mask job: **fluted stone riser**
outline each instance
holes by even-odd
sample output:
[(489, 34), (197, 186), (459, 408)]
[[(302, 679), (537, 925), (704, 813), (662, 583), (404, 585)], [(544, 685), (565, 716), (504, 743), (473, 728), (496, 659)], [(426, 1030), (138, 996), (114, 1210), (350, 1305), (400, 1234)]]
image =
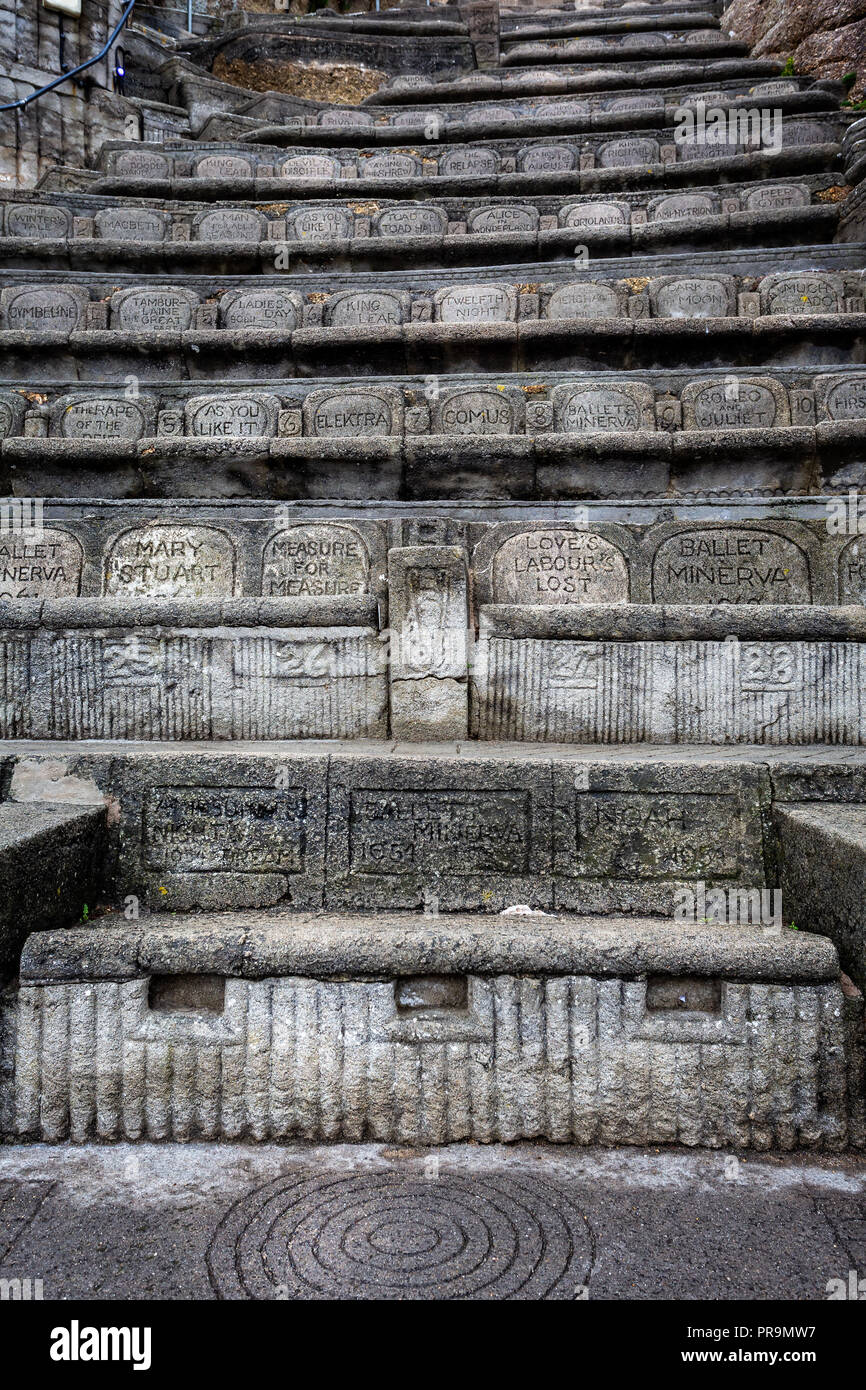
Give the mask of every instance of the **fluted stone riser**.
[(866, 648), (860, 645), (793, 641), (613, 643), (491, 639), (476, 648), (473, 678), (473, 727), (477, 737), (490, 740), (601, 743), (798, 745), (811, 744), (862, 745), (866, 740)]
[(147, 1010), (147, 980), (21, 987), (19, 1002), (14, 1131), (18, 1137), (46, 1141), (232, 1139), (376, 1140), (417, 1144), (545, 1138), (570, 1143), (678, 1144), (838, 1151), (847, 1142), (845, 1036), (839, 986), (724, 983), (717, 1015), (646, 1009), (646, 982), (576, 976), (548, 979), (470, 977), (468, 1009), (431, 1020), (417, 1039), (417, 1020), (397, 1012), (393, 983), (329, 982), (301, 979), (227, 982), (223, 1016), (176, 1017)]

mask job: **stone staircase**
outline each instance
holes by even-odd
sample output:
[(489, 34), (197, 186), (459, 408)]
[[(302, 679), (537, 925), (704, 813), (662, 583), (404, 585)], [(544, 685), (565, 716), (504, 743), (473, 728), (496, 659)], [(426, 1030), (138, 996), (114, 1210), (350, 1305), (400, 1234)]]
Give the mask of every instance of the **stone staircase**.
[[(22, 893), (0, 916), (0, 1131), (9, 1142), (163, 1139), (379, 1140), (419, 1145), (512, 1139), (838, 1150), (866, 1145), (863, 1030), (866, 696), (866, 321), (861, 193), (866, 138), (834, 82), (788, 76), (722, 34), (716, 5), (681, 3), (525, 12), (482, 5), (352, 16), (252, 17), (237, 33), (192, 40), (133, 36), (142, 104), (174, 115), (162, 138), (106, 140), (92, 169), (59, 166), (0, 200), (0, 580), (0, 874)], [(354, 61), (386, 76), (357, 107), (236, 88), (211, 73), (218, 54), (234, 62)]]

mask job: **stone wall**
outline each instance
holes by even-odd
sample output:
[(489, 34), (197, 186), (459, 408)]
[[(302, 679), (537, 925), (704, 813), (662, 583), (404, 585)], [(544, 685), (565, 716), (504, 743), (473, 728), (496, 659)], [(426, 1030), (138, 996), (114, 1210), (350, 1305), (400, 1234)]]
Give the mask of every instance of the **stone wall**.
[[(129, 135), (127, 103), (111, 94), (111, 55), (84, 73), (82, 82), (65, 84), (21, 112), (0, 112), (0, 186), (31, 185), (53, 164), (83, 165), (94, 156), (103, 140)], [(41, 0), (0, 0), (0, 104), (22, 99), (101, 49), (123, 10), (122, 0), (82, 0), (82, 18), (62, 17), (63, 48), (62, 63), (60, 50), (61, 16), (42, 7)]]

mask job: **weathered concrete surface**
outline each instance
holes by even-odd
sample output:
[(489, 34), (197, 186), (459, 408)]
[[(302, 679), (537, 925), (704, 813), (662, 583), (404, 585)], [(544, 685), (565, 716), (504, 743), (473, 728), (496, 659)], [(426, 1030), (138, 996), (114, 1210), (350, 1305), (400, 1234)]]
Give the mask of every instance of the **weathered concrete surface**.
[[(829, 1281), (866, 1268), (866, 1162), (857, 1158), (782, 1159), (721, 1153), (575, 1150), (534, 1145), (487, 1149), (459, 1146), (440, 1152), (366, 1145), (329, 1148), (124, 1146), (47, 1151), (40, 1147), (0, 1149), (0, 1278), (43, 1278), (45, 1299), (90, 1298), (200, 1299), (227, 1298), (502, 1298), (516, 1290), (501, 1277), (503, 1264), (518, 1270), (516, 1296), (633, 1300), (825, 1300)], [(319, 1251), (340, 1234), (339, 1220), (329, 1211), (328, 1194), (339, 1193), (351, 1214), (367, 1219), (365, 1238), (350, 1253), (312, 1254), (311, 1245), (320, 1234)], [(270, 1216), (287, 1244), (267, 1277), (263, 1263), (258, 1213)], [(477, 1257), (475, 1283), (449, 1254), (449, 1239), (460, 1225), (472, 1232), (468, 1246)], [(396, 1203), (407, 1219), (402, 1240), (388, 1218)], [(549, 1236), (542, 1258), (528, 1256), (541, 1232)], [(572, 1235), (571, 1255), (562, 1252), (565, 1233)]]
[(80, 918), (85, 905), (94, 908), (100, 874), (105, 812), (102, 808), (64, 807), (37, 803), (0, 805), (0, 981), (15, 970), (22, 943), (31, 931), (64, 925)]
[(819, 931), (831, 939), (838, 948), (844, 968), (862, 989), (866, 984), (866, 804), (839, 806), (794, 805), (775, 808), (774, 817), (780, 844), (781, 884), (788, 915), (800, 928)]

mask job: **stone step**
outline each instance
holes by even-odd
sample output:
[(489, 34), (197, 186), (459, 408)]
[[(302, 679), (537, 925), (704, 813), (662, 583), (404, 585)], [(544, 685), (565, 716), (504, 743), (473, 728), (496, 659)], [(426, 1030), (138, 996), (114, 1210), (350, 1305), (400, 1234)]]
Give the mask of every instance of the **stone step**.
[(745, 606), (708, 610), (686, 606), (482, 606), (479, 639), (472, 655), (470, 725), (476, 737), (493, 740), (663, 743), (862, 744), (866, 735), (866, 709), (859, 693), (866, 683), (861, 608)]
[(866, 803), (850, 804), (792, 804), (774, 812), (775, 829), (780, 842), (780, 876), (781, 890), (795, 922), (802, 928), (813, 931), (820, 923), (820, 930), (838, 949), (843, 966), (861, 991), (866, 985), (866, 921), (864, 915), (866, 880)]
[(671, 125), (687, 110), (702, 104), (713, 111), (758, 111), (772, 103), (772, 113), (788, 114), (835, 111), (845, 91), (839, 83), (808, 78), (789, 78), (758, 83), (724, 82), (709, 91), (693, 87), (646, 89), (640, 93), (589, 93), (584, 96), (541, 96), (447, 104), (440, 109), (429, 104), (369, 109), (328, 105), (272, 93), (255, 97), (238, 111), (209, 117), (195, 134), (205, 144), (233, 140), (276, 145), (302, 143), (355, 144), (361, 131), (367, 144), (393, 145), (414, 138), (449, 143), (467, 139), (500, 137), (504, 126), (515, 135), (562, 134), (578, 131), (635, 129)]
[(731, 58), (677, 59), (672, 62), (617, 60), (612, 57), (602, 67), (597, 63), (516, 67), (476, 72), (449, 80), (431, 81), (420, 75), (398, 75), (385, 82), (363, 102), (364, 109), (410, 103), (474, 101), (509, 96), (525, 96), (604, 92), (619, 88), (635, 91), (656, 87), (713, 84), (730, 80), (755, 83), (784, 79), (782, 64), (774, 59)]
[(527, 16), (518, 17), (505, 11), (500, 13), (500, 45), (507, 50), (508, 45), (524, 41), (596, 34), (603, 35), (623, 33), (633, 35), (660, 30), (677, 30), (718, 28), (715, 12), (708, 6), (697, 5), (685, 7), (667, 5), (621, 13), (606, 11), (595, 13), (581, 9), (578, 13), (544, 14), (534, 19)]
[(103, 927), (30, 936), (24, 952), (15, 1010), (14, 1135), (44, 1142), (213, 1138), (344, 1140), (362, 1137), (419, 1144), (545, 1138), (554, 1141), (725, 1145), (837, 1150), (856, 1137), (855, 1039), (863, 999), (846, 1002), (834, 949), (825, 938), (744, 927), (691, 927), (637, 920), (545, 918), (316, 918), (244, 915), (203, 916), (161, 928), (109, 919)]
[(501, 67), (520, 65), (603, 63), (623, 59), (651, 61), (664, 52), (666, 59), (674, 62), (679, 58), (702, 57), (711, 59), (746, 58), (750, 52), (747, 44), (729, 38), (717, 28), (703, 29), (688, 28), (605, 36), (597, 38), (583, 37), (571, 39), (525, 40), (519, 36), (505, 43), (500, 56)]
[(672, 351), (713, 367), (723, 352), (732, 367), (811, 360), (824, 368), (863, 358), (862, 272), (851, 269), (862, 257), (858, 243), (843, 246), (803, 248), (795, 255), (785, 250), (595, 261), (591, 268), (554, 263), (494, 271), (483, 281), (475, 268), (347, 276), (331, 273), (244, 277), (185, 277), (183, 286), (141, 276), (68, 273), (61, 282), (48, 271), (9, 271), (0, 295), (0, 379), (19, 380), (119, 379), (249, 377), (251, 353), (261, 376), (333, 376), (348, 368), (356, 375), (471, 372), (595, 370), (621, 363), (629, 370), (667, 367)]
[[(326, 266), (333, 270), (373, 270), (438, 264), (491, 266), (501, 262), (573, 259), (580, 246), (601, 258), (706, 248), (735, 250), (747, 245), (797, 246), (833, 241), (844, 224), (846, 240), (863, 240), (863, 224), (828, 177), (811, 175), (796, 180), (656, 195), (624, 194), (614, 202), (603, 197), (454, 199), (425, 202), (378, 200), (373, 205), (349, 200), (282, 204), (280, 217), (243, 206), (215, 210), (208, 204), (169, 205), (86, 195), (54, 195), (50, 203), (6, 203), (6, 233), (0, 242), (6, 267), (90, 271), (137, 266), (147, 273), (270, 273), (278, 255), (302, 273)], [(39, 236), (18, 229), (42, 228)]]
[[(76, 383), (70, 389), (0, 390), (0, 417), (7, 435), (0, 443), (0, 483), (14, 490), (26, 473), (30, 496), (137, 495), (314, 497), (509, 497), (644, 496), (665, 493), (835, 491), (862, 478), (866, 448), (866, 371), (849, 369), (812, 375), (791, 369), (768, 375), (649, 373), (502, 379), (449, 377), (435, 385), (420, 377), (360, 385), (357, 381), (224, 384), (214, 393), (214, 382), (129, 391)], [(155, 346), (169, 346), (159, 334)]]
[(780, 848), (771, 813), (788, 805), (866, 802), (866, 749), (853, 747), (560, 746), (536, 744), (332, 742), (127, 742), (15, 741), (3, 749), (5, 781), (12, 802), (108, 805), (102, 897), (121, 908), (132, 894), (142, 911), (268, 907), (368, 911), (432, 909), (496, 913), (514, 904), (581, 913), (650, 913), (672, 918), (681, 888), (764, 888), (771, 884)]
[[(378, 608), (373, 598), (346, 596), (321, 600), (292, 599), (152, 600), (122, 598), (0, 601), (7, 683), (0, 721), (3, 737), (228, 738), (384, 738), (388, 724), (387, 650), (379, 634)], [(213, 563), (225, 562), (224, 550), (215, 538)]]
[(844, 115), (828, 111), (818, 116), (785, 116), (771, 126), (756, 118), (749, 133), (740, 134), (726, 121), (722, 127), (688, 129), (689, 139), (678, 139), (674, 126), (533, 141), (495, 140), (449, 145), (431, 142), (420, 151), (413, 147), (272, 146), (240, 143), (209, 145), (171, 141), (158, 148), (143, 148), (141, 142), (107, 141), (100, 152), (100, 175), (89, 191), (135, 196), (248, 198), (309, 189), (312, 194), (346, 196), (346, 180), (356, 181), (371, 195), (378, 191), (428, 196), (459, 194), (464, 191), (513, 193), (619, 191), (626, 187), (652, 187), (663, 177), (676, 186), (714, 179), (761, 179), (840, 168)]

